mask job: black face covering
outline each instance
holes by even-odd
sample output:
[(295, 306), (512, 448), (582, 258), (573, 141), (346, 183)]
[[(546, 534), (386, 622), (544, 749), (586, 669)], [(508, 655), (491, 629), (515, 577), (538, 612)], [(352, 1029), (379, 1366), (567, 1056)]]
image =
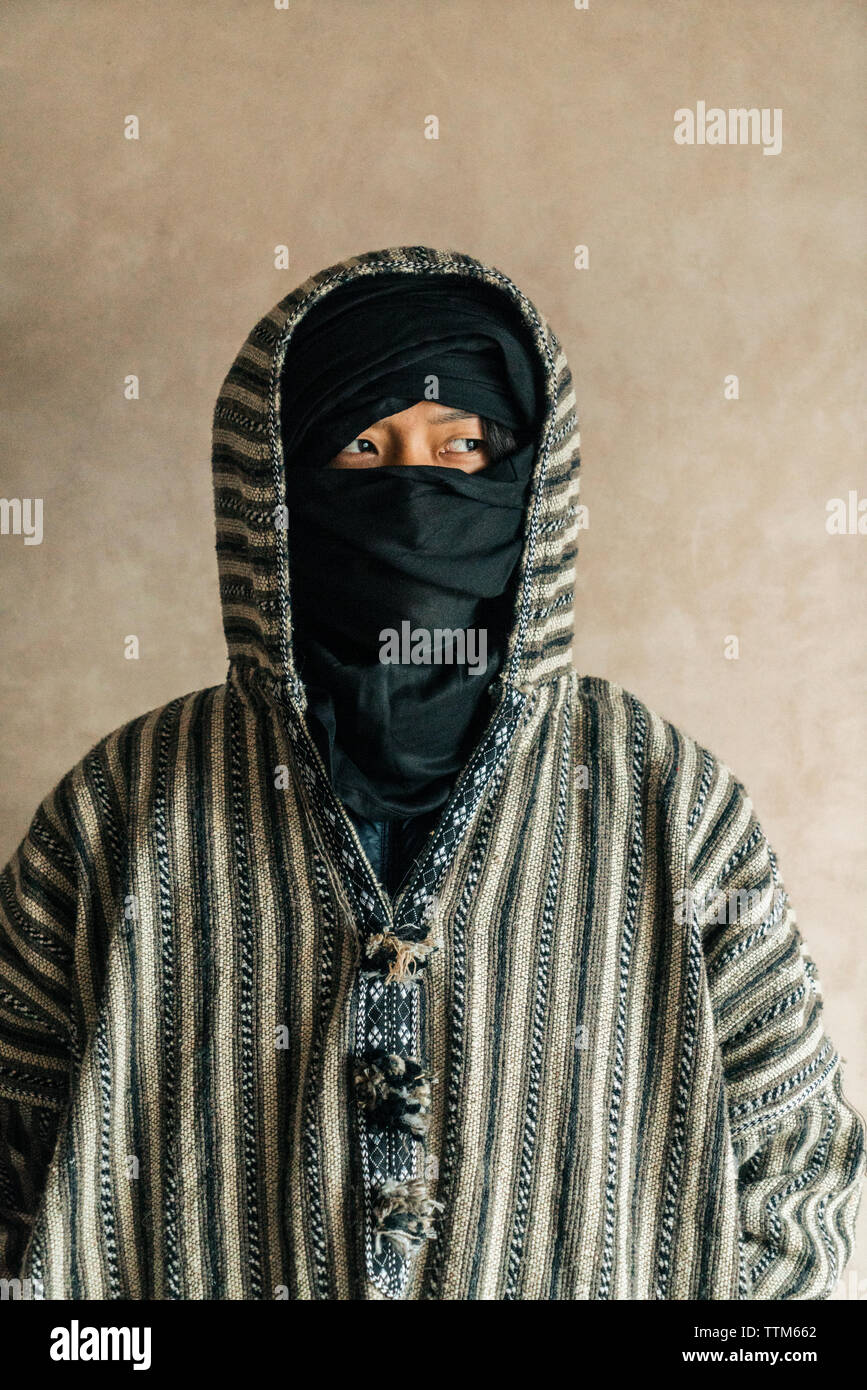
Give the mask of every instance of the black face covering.
[[(371, 820), (402, 819), (442, 807), (486, 720), (485, 692), (501, 665), (511, 612), (540, 404), (539, 369), (515, 311), (502, 294), (460, 277), (386, 275), (342, 286), (307, 314), (290, 342), (283, 374), (281, 405), (289, 516), (290, 578), (295, 659), (308, 691), (311, 731), (339, 796), (351, 810)], [(519, 441), (514, 452), (475, 474), (439, 465), (328, 469), (326, 463), (371, 423), (431, 397), (510, 426)]]

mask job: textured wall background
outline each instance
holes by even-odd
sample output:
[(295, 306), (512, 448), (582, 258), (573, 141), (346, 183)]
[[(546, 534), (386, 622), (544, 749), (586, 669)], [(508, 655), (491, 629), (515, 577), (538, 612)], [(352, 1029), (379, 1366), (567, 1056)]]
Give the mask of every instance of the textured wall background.
[[(593, 0), (584, 12), (567, 0), (290, 0), (186, 0), (182, 6), (114, 0), (7, 0), (5, 7), (5, 236), (2, 496), (44, 498), (44, 541), (0, 535), (2, 861), (19, 841), (41, 796), (105, 733), (148, 708), (225, 679), (209, 476), (210, 416), (223, 375), (255, 319), (311, 272), (355, 251), (413, 242), (465, 250), (509, 272), (549, 318), (570, 356), (578, 399), (589, 529), (582, 534), (576, 658), (580, 669), (618, 681), (712, 749), (747, 783), (776, 851), (825, 990), (828, 1028), (845, 1058), (849, 1099), (867, 1111), (865, 911), (867, 829), (864, 594), (867, 538), (827, 533), (827, 503), (861, 487), (865, 174), (855, 138), (864, 121), (863, 61), (867, 12), (856, 0), (732, 0), (725, 4)], [(781, 109), (782, 153), (766, 156), (760, 146), (677, 146), (674, 110), (697, 104)], [(867, 1211), (861, 1211), (863, 1238), (837, 1296), (867, 1298)], [(141, 399), (124, 400), (124, 377), (140, 376)], [(126, 635), (139, 636), (140, 660), (124, 659)], [(724, 399), (724, 377), (738, 375), (740, 399)], [(589, 269), (573, 267), (575, 245), (589, 247)], [(139, 117), (140, 139), (123, 138), (128, 115)], [(275, 269), (274, 247), (289, 247), (288, 268)], [(439, 139), (424, 138), (427, 116), (439, 117)], [(726, 659), (727, 637), (739, 638), (739, 658)]]

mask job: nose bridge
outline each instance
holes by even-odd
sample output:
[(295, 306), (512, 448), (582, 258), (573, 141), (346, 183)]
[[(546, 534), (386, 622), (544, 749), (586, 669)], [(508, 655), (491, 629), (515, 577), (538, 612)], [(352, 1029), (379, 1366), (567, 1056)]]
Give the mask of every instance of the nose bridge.
[(392, 456), (391, 461), (406, 466), (418, 466), (430, 463), (432, 448), (431, 438), (428, 427), (424, 419), (417, 418), (413, 420), (403, 419), (399, 425), (392, 423), (388, 438), (388, 451)]

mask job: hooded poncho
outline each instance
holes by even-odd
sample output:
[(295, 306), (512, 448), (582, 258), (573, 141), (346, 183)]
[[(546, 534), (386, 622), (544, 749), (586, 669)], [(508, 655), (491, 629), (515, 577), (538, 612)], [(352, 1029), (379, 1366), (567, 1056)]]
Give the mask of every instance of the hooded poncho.
[[(864, 1169), (864, 1123), (843, 1094), (841, 1058), (825, 1029), (819, 985), (774, 853), (744, 785), (721, 760), (616, 684), (572, 669), (573, 585), (580, 520), (578, 427), (570, 368), (552, 328), (507, 275), (464, 254), (412, 245), (356, 255), (311, 277), (256, 323), (225, 378), (214, 413), (213, 470), (221, 596), (230, 664), (225, 683), (181, 696), (107, 734), (46, 795), (0, 881), (0, 1270), (48, 1299), (817, 1299), (829, 1297), (850, 1253)], [(544, 396), (501, 665), (488, 688), (486, 718), (407, 881), (394, 901), (378, 882), (311, 735), (306, 688), (295, 665), (280, 380), (290, 341), (316, 303), (367, 276), (436, 272), (471, 280), (501, 294), (521, 317), (539, 362)]]

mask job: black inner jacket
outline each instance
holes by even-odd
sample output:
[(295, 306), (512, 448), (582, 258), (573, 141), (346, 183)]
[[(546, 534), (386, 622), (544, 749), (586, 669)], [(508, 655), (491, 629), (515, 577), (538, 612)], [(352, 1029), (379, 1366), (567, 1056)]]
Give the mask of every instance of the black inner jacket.
[[(487, 718), (485, 691), (500, 668), (514, 601), (514, 585), (542, 400), (539, 366), (514, 307), (494, 288), (456, 276), (388, 276), (367, 277), (330, 293), (305, 316), (289, 343), (281, 384), (281, 420), (286, 468), (293, 641), (297, 669), (307, 688), (310, 729), (338, 795), (350, 811), (371, 820), (402, 820), (441, 809)], [(514, 452), (472, 475), (447, 466), (384, 466), (361, 469), (328, 469), (327, 462), (370, 424), (428, 398), (510, 426), (518, 440)], [(414, 651), (432, 657), (441, 631), (474, 633), (471, 661), (406, 660)], [(380, 660), (387, 634), (397, 633), (398, 663)], [(418, 638), (429, 633), (429, 650)]]

